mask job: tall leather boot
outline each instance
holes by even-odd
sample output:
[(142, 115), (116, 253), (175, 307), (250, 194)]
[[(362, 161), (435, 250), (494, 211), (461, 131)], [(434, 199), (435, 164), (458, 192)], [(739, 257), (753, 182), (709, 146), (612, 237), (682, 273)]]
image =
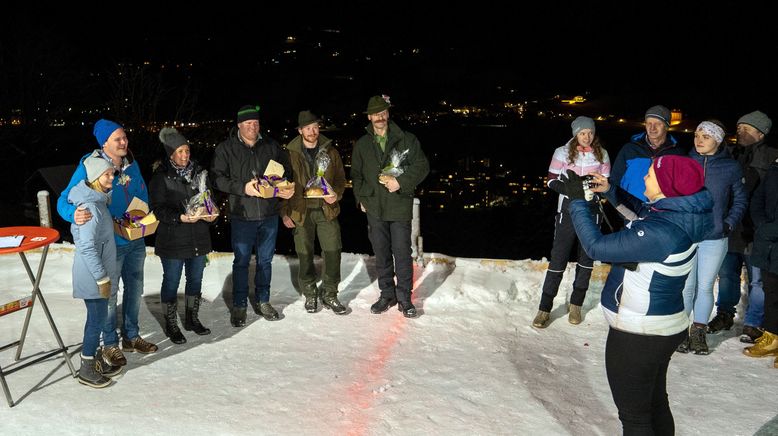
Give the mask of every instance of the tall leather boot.
[(177, 321), (177, 302), (169, 303), (166, 303), (166, 310), (164, 315), (165, 321), (165, 334), (170, 338), (173, 343), (178, 344), (186, 343), (186, 339), (179, 328)]
[(188, 331), (193, 331), (198, 335), (207, 335), (211, 333), (210, 329), (207, 328), (202, 325), (199, 319), (199, 309), (201, 301), (201, 295), (193, 296), (189, 296), (189, 295), (184, 298), (186, 298), (186, 305), (185, 316), (184, 329)]

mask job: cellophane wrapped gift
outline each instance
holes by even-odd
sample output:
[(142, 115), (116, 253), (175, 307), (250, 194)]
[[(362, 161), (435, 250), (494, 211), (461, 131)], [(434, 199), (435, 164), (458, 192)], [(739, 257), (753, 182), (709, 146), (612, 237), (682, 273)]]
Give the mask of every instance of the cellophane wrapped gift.
[(403, 174), (404, 170), (401, 166), (407, 155), (410, 149), (400, 151), (394, 148), (390, 153), (389, 164), (384, 167), (379, 174), (379, 183), (386, 183), (386, 176), (397, 177)]
[(315, 159), (314, 165), (316, 174), (307, 182), (304, 191), (304, 197), (311, 198), (316, 198), (329, 197), (335, 195), (330, 184), (325, 180), (324, 175), (330, 163), (330, 157), (325, 153), (319, 152)]
[(208, 188), (207, 181), (207, 170), (203, 170), (195, 175), (192, 179), (192, 184), (198, 192), (185, 202), (185, 214), (190, 216), (201, 217), (216, 216), (219, 214), (219, 210), (215, 203), (211, 192)]

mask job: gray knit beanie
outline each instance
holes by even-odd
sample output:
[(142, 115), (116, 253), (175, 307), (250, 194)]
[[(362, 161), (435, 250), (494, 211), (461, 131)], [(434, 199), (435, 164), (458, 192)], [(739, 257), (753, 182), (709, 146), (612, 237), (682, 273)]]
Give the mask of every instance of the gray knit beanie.
[(771, 129), (772, 123), (771, 119), (764, 113), (758, 110), (742, 116), (737, 122), (737, 124), (747, 124), (752, 126), (764, 134), (767, 135)]
[(661, 120), (668, 126), (670, 125), (671, 117), (671, 111), (667, 107), (660, 105), (656, 105), (648, 109), (645, 114), (645, 118), (653, 117)]
[(178, 147), (185, 144), (189, 144), (188, 140), (180, 133), (174, 128), (170, 127), (166, 127), (161, 130), (159, 134), (159, 138), (163, 145), (167, 155), (170, 156), (175, 152)]
[(106, 170), (113, 168), (112, 164), (108, 162), (109, 161), (97, 153), (93, 153), (83, 161), (86, 171), (87, 177), (87, 181), (91, 183), (98, 179)]
[(592, 130), (593, 134), (595, 131), (595, 124), (594, 120), (588, 117), (584, 116), (579, 116), (575, 118), (571, 124), (573, 137), (576, 136), (581, 130), (588, 129)]

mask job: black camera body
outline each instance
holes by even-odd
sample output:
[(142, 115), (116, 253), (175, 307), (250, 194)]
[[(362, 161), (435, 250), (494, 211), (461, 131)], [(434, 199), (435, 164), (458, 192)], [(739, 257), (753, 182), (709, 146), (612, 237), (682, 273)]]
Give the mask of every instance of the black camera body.
[(592, 175), (585, 175), (581, 177), (582, 181), (582, 183), (585, 189), (588, 189), (599, 185), (598, 183), (594, 182), (596, 176)]

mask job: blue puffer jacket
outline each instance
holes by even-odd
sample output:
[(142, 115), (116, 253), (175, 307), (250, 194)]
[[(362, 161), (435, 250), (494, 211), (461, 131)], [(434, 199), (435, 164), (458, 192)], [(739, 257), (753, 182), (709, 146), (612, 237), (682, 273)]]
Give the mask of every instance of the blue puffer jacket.
[[(97, 281), (106, 277), (116, 284), (118, 280), (117, 269), (116, 246), (114, 239), (113, 222), (107, 204), (110, 193), (102, 193), (89, 188), (83, 180), (69, 190), (68, 201), (77, 207), (82, 206), (89, 210), (94, 217), (82, 225), (71, 224), (71, 230), (76, 248), (72, 273), (73, 297), (83, 299), (92, 299), (101, 298), (98, 291)], [(112, 286), (114, 293), (118, 291), (118, 286)]]
[(713, 198), (713, 211), (714, 227), (705, 239), (711, 240), (725, 238), (723, 231), (725, 223), (729, 225), (730, 230), (734, 229), (744, 216), (748, 207), (748, 195), (745, 188), (742, 172), (739, 163), (731, 157), (725, 147), (720, 147), (717, 153), (713, 155), (700, 155), (694, 148), (689, 152), (689, 156), (696, 160), (704, 168), (705, 187), (711, 194)]
[[(667, 198), (645, 205), (638, 199), (619, 188), (612, 188), (605, 194), (613, 204), (627, 207), (637, 214), (638, 219), (630, 222), (625, 229), (604, 236), (591, 217), (587, 203), (582, 200), (573, 200), (570, 205), (570, 213), (580, 242), (589, 256), (595, 260), (614, 263), (601, 293), (601, 304), (607, 320), (613, 328), (636, 334), (670, 336), (687, 329), (690, 321), (684, 311), (682, 292), (687, 277), (696, 259), (697, 243), (703, 240), (713, 224), (712, 211), (713, 201), (709, 192), (705, 189), (691, 196)], [(618, 263), (637, 263), (637, 268), (633, 272)]]
[(647, 140), (645, 132), (631, 136), (630, 142), (624, 145), (619, 152), (612, 166), (610, 176), (610, 183), (623, 189), (639, 199), (645, 201), (645, 186), (643, 177), (647, 174), (653, 159), (663, 155), (685, 155), (686, 151), (678, 146), (674, 137), (668, 133), (664, 144), (656, 149), (652, 149)]

